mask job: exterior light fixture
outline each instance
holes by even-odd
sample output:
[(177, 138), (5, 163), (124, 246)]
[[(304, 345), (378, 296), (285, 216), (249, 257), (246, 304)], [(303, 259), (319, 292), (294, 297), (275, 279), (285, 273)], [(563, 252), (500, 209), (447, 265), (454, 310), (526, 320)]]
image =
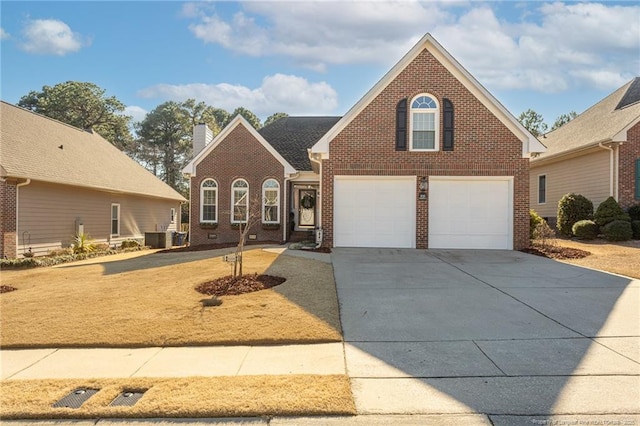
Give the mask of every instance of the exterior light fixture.
[(428, 189), (428, 184), (427, 179), (426, 177), (422, 177), (419, 184), (419, 191), (420, 189), (419, 196), (419, 200), (426, 200), (427, 198), (426, 190)]

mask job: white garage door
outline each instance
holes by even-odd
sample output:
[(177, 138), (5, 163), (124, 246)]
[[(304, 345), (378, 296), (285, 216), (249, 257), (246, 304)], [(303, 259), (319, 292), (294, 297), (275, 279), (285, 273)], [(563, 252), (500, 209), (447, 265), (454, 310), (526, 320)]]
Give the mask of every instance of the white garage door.
[(513, 182), (512, 178), (443, 178), (429, 177), (429, 248), (505, 249), (513, 249), (512, 231), (513, 227)]
[(411, 248), (415, 247), (416, 177), (362, 177), (336, 176), (334, 182), (334, 246), (339, 247), (378, 247)]

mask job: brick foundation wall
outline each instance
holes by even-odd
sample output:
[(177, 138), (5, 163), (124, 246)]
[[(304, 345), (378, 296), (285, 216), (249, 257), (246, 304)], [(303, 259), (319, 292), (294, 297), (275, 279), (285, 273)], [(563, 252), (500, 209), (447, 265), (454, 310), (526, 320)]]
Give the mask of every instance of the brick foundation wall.
[(0, 180), (0, 256), (10, 258), (15, 258), (17, 254), (16, 239), (16, 234), (17, 220), (16, 213), (17, 191), (17, 182), (12, 180)]
[[(251, 134), (244, 126), (239, 125), (227, 135), (212, 152), (196, 166), (196, 176), (191, 178), (190, 199), (190, 245), (197, 245), (227, 243), (234, 243), (239, 241), (239, 230), (231, 228), (231, 186), (233, 181), (240, 178), (245, 179), (249, 185), (249, 200), (262, 199), (262, 185), (264, 181), (271, 178), (277, 180), (280, 186), (280, 228), (275, 230), (263, 229), (260, 221), (248, 232), (257, 236), (256, 241), (281, 242), (283, 238), (284, 214), (288, 214), (285, 209), (284, 166), (258, 141)], [(215, 179), (218, 185), (218, 224), (216, 229), (208, 229), (200, 226), (200, 187), (202, 182), (209, 178)], [(217, 238), (208, 238), (214, 234)]]
[(635, 172), (636, 162), (640, 157), (640, 122), (627, 131), (627, 141), (619, 146), (619, 167), (618, 186), (619, 184), (618, 198), (619, 204), (625, 209), (633, 205), (640, 203), (640, 200), (635, 198)]
[[(526, 247), (529, 243), (529, 160), (522, 157), (522, 143), (454, 77), (429, 53), (429, 52), (425, 50), (411, 63), (339, 134), (329, 144), (330, 158), (322, 163), (322, 225), (324, 232), (323, 245), (331, 247), (333, 243), (333, 193), (334, 175), (368, 175), (397, 176), (408, 175), (421, 177), (436, 176), (514, 176), (514, 250)], [(410, 99), (421, 93), (428, 93), (436, 97), (441, 105), (443, 97), (453, 101), (455, 112), (455, 151), (417, 152), (395, 150), (396, 106), (400, 98)], [(428, 200), (417, 201), (416, 248), (428, 248)], [(440, 119), (440, 149), (442, 149), (442, 119)], [(416, 185), (416, 199), (419, 189)]]

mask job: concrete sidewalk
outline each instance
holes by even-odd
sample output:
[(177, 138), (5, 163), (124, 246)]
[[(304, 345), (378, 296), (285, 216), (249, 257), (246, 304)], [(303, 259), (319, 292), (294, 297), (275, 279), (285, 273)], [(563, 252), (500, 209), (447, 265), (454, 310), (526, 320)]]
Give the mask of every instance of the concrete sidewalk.
[(165, 377), (267, 375), (308, 374), (326, 375), (345, 374), (343, 343), (267, 346), (166, 347), (138, 348), (48, 349), (0, 350), (0, 371), (2, 380), (33, 379), (88, 378)]

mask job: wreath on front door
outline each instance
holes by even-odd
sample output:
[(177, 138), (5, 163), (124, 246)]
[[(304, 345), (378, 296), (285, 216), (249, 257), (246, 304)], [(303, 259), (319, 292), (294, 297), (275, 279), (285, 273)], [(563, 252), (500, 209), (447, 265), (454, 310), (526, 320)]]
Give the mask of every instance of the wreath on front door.
[(307, 193), (302, 197), (301, 202), (300, 201), (302, 207), (306, 209), (311, 209), (315, 207), (315, 198), (309, 194)]

